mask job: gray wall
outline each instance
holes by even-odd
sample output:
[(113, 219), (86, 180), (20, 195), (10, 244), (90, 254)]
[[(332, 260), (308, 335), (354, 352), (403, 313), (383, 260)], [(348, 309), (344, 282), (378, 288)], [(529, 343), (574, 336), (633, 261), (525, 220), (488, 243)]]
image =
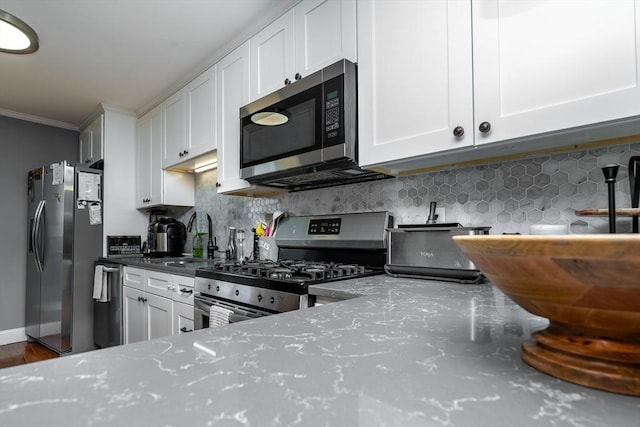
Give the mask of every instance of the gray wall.
[[(247, 198), (216, 195), (216, 171), (196, 175), (196, 209), (200, 219), (205, 211), (214, 218), (214, 229), (221, 248), (225, 245), (228, 226), (235, 226), (248, 232), (258, 219), (277, 209), (295, 215), (322, 214), (387, 210), (393, 213), (397, 224), (422, 223), (426, 222), (430, 201), (436, 201), (438, 206), (445, 209), (445, 222), (457, 222), (469, 226), (491, 226), (491, 234), (500, 234), (504, 232), (528, 234), (532, 224), (568, 224), (572, 233), (595, 233), (608, 232), (607, 218), (577, 217), (574, 210), (607, 207), (607, 190), (601, 168), (607, 164), (613, 163), (621, 165), (616, 190), (618, 207), (630, 207), (627, 165), (631, 155), (640, 155), (640, 138), (633, 143), (588, 150), (543, 156), (371, 182), (294, 193), (272, 198)], [(618, 232), (630, 232), (630, 218), (619, 218)], [(247, 234), (245, 253), (250, 249), (251, 234)], [(188, 211), (181, 218), (185, 223), (192, 211)]]
[(13, 329), (24, 327), (24, 311), (27, 239), (27, 218), (26, 179), (28, 170), (47, 164), (62, 160), (77, 161), (78, 153), (78, 132), (58, 128), (0, 116), (0, 283), (0, 332)]

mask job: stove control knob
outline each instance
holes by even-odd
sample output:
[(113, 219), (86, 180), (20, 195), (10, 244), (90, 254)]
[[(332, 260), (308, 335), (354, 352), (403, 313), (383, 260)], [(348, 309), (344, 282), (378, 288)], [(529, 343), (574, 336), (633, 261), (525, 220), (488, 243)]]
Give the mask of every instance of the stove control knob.
[(274, 297), (270, 297), (270, 302), (271, 304), (275, 303), (275, 299)]
[(260, 293), (257, 297), (258, 302), (261, 302), (263, 299), (262, 295)]

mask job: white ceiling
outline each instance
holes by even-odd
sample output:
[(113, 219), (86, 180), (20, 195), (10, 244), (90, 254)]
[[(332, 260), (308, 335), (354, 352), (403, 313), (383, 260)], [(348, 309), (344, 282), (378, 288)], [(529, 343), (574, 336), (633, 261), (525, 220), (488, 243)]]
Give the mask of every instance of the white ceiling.
[(100, 103), (141, 114), (196, 76), (293, 4), (297, 0), (0, 0), (0, 8), (19, 17), (38, 33), (41, 48), (31, 55), (15, 55), (0, 53), (0, 115), (23, 115), (46, 119), (64, 127), (77, 128), (97, 109)]

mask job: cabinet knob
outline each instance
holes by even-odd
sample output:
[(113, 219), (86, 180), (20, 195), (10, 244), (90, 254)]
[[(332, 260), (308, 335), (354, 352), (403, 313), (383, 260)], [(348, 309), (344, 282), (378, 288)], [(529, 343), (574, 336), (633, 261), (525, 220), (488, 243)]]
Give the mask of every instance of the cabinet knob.
[(179, 153), (179, 157), (183, 157), (184, 155), (182, 151), (180, 152)]
[(171, 286), (169, 283), (167, 286), (167, 290), (171, 290)]
[(295, 76), (295, 80), (300, 80), (302, 77), (300, 73), (296, 73)]
[(215, 186), (217, 187), (221, 187), (221, 184), (218, 182), (216, 182)]
[(148, 299), (146, 298), (142, 298), (142, 302), (145, 303), (146, 303)]
[(488, 133), (491, 129), (491, 125), (490, 123), (485, 121), (485, 122), (480, 123), (479, 127), (479, 131), (482, 133)]
[(453, 135), (456, 137), (462, 137), (464, 134), (464, 129), (462, 126), (458, 126), (453, 129)]
[(286, 78), (284, 82), (285, 85), (289, 85), (291, 84), (291, 80), (287, 78)]
[(189, 151), (188, 150), (184, 150), (184, 152), (183, 152), (185, 156), (188, 155)]

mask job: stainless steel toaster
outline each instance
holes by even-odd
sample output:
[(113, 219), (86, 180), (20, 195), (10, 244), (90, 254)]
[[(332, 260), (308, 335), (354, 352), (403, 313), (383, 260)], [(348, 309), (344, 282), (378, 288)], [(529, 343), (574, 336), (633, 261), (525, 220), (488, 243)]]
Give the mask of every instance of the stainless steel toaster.
[(387, 263), (384, 268), (389, 275), (400, 276), (426, 278), (464, 283), (478, 283), (484, 281), (484, 276), (458, 247), (451, 238), (455, 235), (482, 235), (489, 234), (490, 227), (464, 227), (457, 224), (427, 225), (421, 224), (387, 229), (388, 237)]

